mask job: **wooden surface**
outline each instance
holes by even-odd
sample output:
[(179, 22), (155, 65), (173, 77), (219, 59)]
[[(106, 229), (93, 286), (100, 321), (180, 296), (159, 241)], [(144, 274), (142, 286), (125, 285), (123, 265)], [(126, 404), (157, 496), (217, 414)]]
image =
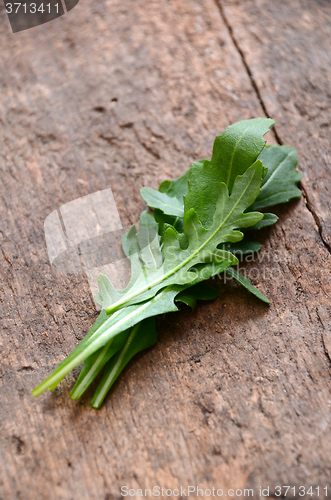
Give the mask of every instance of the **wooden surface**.
[[(120, 498), (120, 486), (174, 488), (191, 484), (204, 488), (254, 488), (254, 498), (259, 498), (259, 487), (270, 487), (270, 498), (275, 498), (275, 485), (306, 486), (331, 487), (330, 427), (331, 423), (330, 214), (331, 171), (330, 130), (331, 4), (326, 0), (232, 0), (176, 0), (168, 2), (121, 0), (83, 1), (70, 13), (44, 26), (12, 35), (1, 3), (0, 12), (0, 171), (0, 301), (1, 305), (0, 376), (0, 500), (108, 500)], [(79, 275), (65, 276), (50, 269), (42, 226), (47, 215), (66, 202), (111, 187), (124, 225), (134, 222), (144, 206), (138, 195), (141, 185), (156, 187), (161, 180), (181, 175), (193, 160), (210, 155), (213, 137), (234, 121), (267, 114), (277, 119), (276, 134), (269, 140), (294, 145), (298, 150), (305, 198), (277, 211), (281, 219), (275, 227), (260, 234), (263, 249), (257, 262), (246, 265), (259, 288), (272, 300), (269, 308), (237, 286), (219, 284), (220, 298), (213, 303), (200, 305), (193, 314), (185, 311), (167, 316), (158, 326), (159, 343), (130, 364), (100, 411), (89, 408), (90, 392), (79, 404), (67, 398), (75, 377), (69, 376), (56, 391), (34, 400), (29, 393), (82, 338), (97, 315), (86, 279)]]

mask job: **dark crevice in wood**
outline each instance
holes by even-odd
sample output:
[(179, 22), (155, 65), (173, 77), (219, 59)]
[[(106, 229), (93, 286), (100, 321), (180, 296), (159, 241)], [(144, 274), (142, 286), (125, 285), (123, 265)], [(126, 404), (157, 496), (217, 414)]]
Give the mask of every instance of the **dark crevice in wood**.
[(0, 245), (0, 249), (4, 259), (8, 264), (10, 264), (11, 267), (12, 265), (12, 263), (5, 253), (2, 247)]
[[(331, 363), (331, 355), (326, 343), (323, 333), (322, 332), (321, 338), (322, 336), (322, 343), (325, 354), (329, 362), (330, 365)], [(318, 309), (317, 307), (316, 309), (316, 313), (318, 321), (325, 332), (325, 327), (321, 317), (320, 316)]]
[[(272, 118), (268, 112), (257, 84), (255, 80), (251, 70), (247, 62), (243, 52), (240, 47), (240, 46), (235, 37), (232, 27), (228, 21), (226, 16), (222, 5), (221, 0), (215, 0), (220, 13), (224, 23), (228, 31), (234, 45), (240, 56), (249, 78), (253, 88), (259, 101), (264, 113), (267, 118)], [(275, 125), (273, 131), (278, 144), (282, 145), (283, 143), (280, 137), (277, 132)]]
[(303, 194), (304, 200), (305, 198), (305, 203), (306, 207), (312, 215), (318, 228), (318, 232), (321, 240), (324, 246), (331, 255), (331, 247), (329, 243), (325, 240), (323, 233), (323, 225), (321, 220), (313, 206), (309, 198), (308, 192), (307, 191), (304, 185), (301, 181), (299, 186)]
[[(254, 90), (266, 117), (272, 118), (268, 112), (257, 84), (255, 80), (252, 72), (246, 60), (245, 56), (238, 43), (234, 34), (232, 27), (227, 18), (224, 11), (221, 0), (215, 0), (223, 21), (228, 31), (233, 43), (241, 58), (241, 59), (251, 83)], [(331, 247), (325, 239), (323, 233), (323, 225), (318, 215), (314, 209), (310, 201), (307, 192), (301, 181), (299, 186), (303, 194), (306, 203), (306, 207), (312, 215), (317, 225), (320, 238), (324, 246), (331, 255)], [(277, 132), (276, 126), (274, 124), (273, 131), (278, 144), (283, 145), (283, 142)]]

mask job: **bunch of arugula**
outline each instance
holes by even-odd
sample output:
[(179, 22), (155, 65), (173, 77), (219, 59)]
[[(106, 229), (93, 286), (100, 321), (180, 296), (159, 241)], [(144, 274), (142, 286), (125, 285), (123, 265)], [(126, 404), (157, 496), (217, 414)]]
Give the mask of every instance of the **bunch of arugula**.
[(140, 215), (139, 231), (133, 226), (123, 238), (122, 244), (124, 253), (131, 262), (131, 276), (129, 284), (122, 290), (116, 289), (105, 275), (99, 275), (99, 292), (95, 299), (102, 307), (100, 314), (87, 335), (70, 355), (58, 365), (54, 372), (31, 393), (36, 397), (48, 389), (53, 390), (68, 373), (83, 361), (85, 362), (70, 397), (75, 400), (80, 397), (104, 367), (104, 373), (91, 403), (94, 408), (100, 407), (107, 393), (124, 367), (136, 353), (156, 343), (155, 315), (178, 310), (175, 302), (182, 302), (194, 308), (198, 299), (209, 300), (217, 296), (216, 289), (202, 281), (225, 271), (262, 301), (269, 303), (268, 299), (243, 276), (233, 268), (238, 262), (238, 257), (261, 249), (260, 243), (245, 235), (242, 230), (255, 230), (274, 224), (278, 217), (271, 213), (261, 213), (262, 209), (300, 197), (301, 193), (297, 186), (302, 175), (296, 170), (297, 155), (293, 147), (277, 145), (266, 146), (264, 136), (275, 122), (271, 119), (257, 118), (236, 123), (228, 127), (222, 135), (216, 137), (211, 158), (197, 161), (178, 180), (162, 182), (157, 191), (146, 187), (141, 189), (141, 196), (154, 212), (145, 211)]

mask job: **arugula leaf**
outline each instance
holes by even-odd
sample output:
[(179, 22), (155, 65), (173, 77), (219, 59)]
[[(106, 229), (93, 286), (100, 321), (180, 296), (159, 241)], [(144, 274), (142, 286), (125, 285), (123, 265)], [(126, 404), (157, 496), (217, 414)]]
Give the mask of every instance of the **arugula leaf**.
[(301, 190), (295, 186), (301, 179), (302, 175), (296, 168), (298, 159), (296, 150), (289, 146), (272, 145), (266, 147), (259, 156), (260, 161), (268, 168), (268, 172), (262, 183), (261, 192), (250, 209), (254, 210), (261, 209), (278, 204), (287, 202), (291, 199), (301, 197)]
[(250, 231), (253, 230), (258, 230), (269, 226), (274, 224), (278, 221), (278, 217), (274, 214), (270, 213), (264, 213), (263, 215), (263, 219), (253, 226), (252, 226), (248, 228)]
[[(267, 173), (262, 182), (262, 187), (261, 192), (249, 210), (257, 210), (269, 207), (277, 204), (284, 203), (294, 198), (300, 198), (301, 192), (297, 185), (303, 175), (296, 170), (297, 162), (297, 154), (294, 148), (289, 146), (271, 145), (265, 147), (260, 154), (258, 158), (267, 169)], [(173, 186), (172, 189), (165, 190), (163, 210), (159, 204), (151, 202), (151, 199), (143, 196), (143, 198), (150, 207), (161, 210), (165, 213), (156, 212), (156, 218), (161, 226), (160, 234), (163, 234), (162, 229), (165, 224), (176, 224), (177, 231), (181, 231), (181, 220), (179, 216), (178, 204), (177, 200), (182, 199), (178, 194), (176, 197), (176, 209), (172, 210), (172, 206), (174, 199), (170, 194), (175, 195), (177, 182), (181, 186), (182, 192), (186, 193), (183, 187), (188, 180), (188, 173), (191, 171), (187, 171), (184, 176), (174, 181), (164, 181), (163, 186)], [(276, 214), (264, 214), (263, 220), (250, 229), (255, 230), (275, 224), (278, 219)], [(208, 160), (201, 160), (192, 165), (191, 170), (197, 169), (200, 171)]]
[[(218, 270), (236, 264), (236, 259), (231, 253), (217, 249), (217, 245), (225, 241), (233, 242), (240, 241), (244, 235), (236, 229), (252, 226), (262, 219), (263, 215), (257, 212), (243, 213), (256, 197), (259, 191), (262, 178), (262, 164), (258, 161), (247, 170), (244, 175), (237, 177), (231, 196), (229, 197), (227, 188), (222, 182), (219, 186), (219, 194), (216, 206), (212, 205), (209, 209), (208, 216), (214, 221), (208, 229), (203, 227), (193, 207), (186, 211), (183, 221), (183, 231), (188, 243), (186, 248), (181, 248), (179, 234), (173, 227), (167, 227), (163, 237), (163, 245), (162, 249), (163, 263), (161, 267), (152, 269), (144, 264), (140, 264), (139, 274), (134, 283), (130, 282), (124, 291), (116, 290), (104, 276), (99, 283), (106, 291), (112, 304), (106, 307), (103, 299), (102, 304), (108, 314), (112, 313), (121, 307), (137, 303), (152, 297), (161, 289), (170, 285), (189, 285), (207, 278), (216, 273), (211, 270), (211, 263), (215, 264)], [(190, 270), (199, 264), (205, 264), (203, 272), (205, 273), (203, 279), (200, 272), (196, 273)], [(154, 252), (159, 256), (160, 249), (155, 241)], [(194, 186), (193, 181), (190, 186)]]
[(235, 279), (249, 291), (258, 298), (262, 301), (268, 304), (270, 303), (269, 299), (260, 292), (257, 288), (252, 285), (249, 279), (242, 275), (233, 268), (231, 267), (226, 270), (226, 273)]
[(99, 292), (95, 298), (103, 308), (98, 318), (84, 339), (65, 360), (60, 363), (52, 374), (32, 392), (35, 397), (48, 388), (52, 391), (69, 371), (85, 360), (81, 373), (70, 395), (72, 399), (78, 399), (106, 364), (105, 372), (91, 403), (97, 409), (121, 371), (135, 354), (156, 342), (155, 315), (178, 310), (175, 302), (182, 302), (194, 309), (198, 299), (209, 300), (217, 297), (217, 290), (202, 281), (224, 271), (262, 301), (269, 303), (268, 299), (245, 277), (231, 267), (239, 262), (236, 256), (259, 251), (261, 245), (256, 241), (243, 235), (242, 229), (254, 230), (276, 223), (277, 217), (273, 214), (264, 214), (253, 211), (300, 196), (301, 192), (296, 186), (302, 175), (296, 170), (297, 157), (294, 149), (287, 146), (265, 146), (264, 136), (274, 120), (259, 118), (236, 123), (227, 128), (223, 134), (215, 139), (211, 160), (199, 160), (181, 177), (174, 181), (164, 181), (157, 192), (147, 187), (141, 190), (142, 196), (150, 207), (155, 208), (154, 215), (145, 211), (140, 216), (139, 232), (134, 226), (122, 239), (123, 252), (131, 262), (131, 277), (128, 285), (122, 290), (116, 289), (105, 275), (99, 275)]
[[(82, 349), (87, 342), (100, 327), (104, 324), (106, 320), (108, 320), (110, 316), (107, 314), (105, 310), (101, 310), (99, 315), (98, 317), (84, 338), (79, 345)], [(59, 370), (66, 361), (67, 357), (66, 359), (59, 363), (56, 370), (55, 371)], [(58, 384), (61, 380), (54, 385), (49, 387), (50, 390), (54, 390)], [(63, 377), (64, 378), (65, 374)]]
[(223, 134), (215, 139), (212, 156), (211, 160), (204, 160), (202, 167), (200, 162), (193, 165), (190, 170), (189, 183), (190, 184), (188, 193), (184, 198), (184, 206), (185, 212), (192, 207), (196, 207), (196, 211), (202, 224), (207, 227), (211, 224), (210, 207), (215, 206), (218, 195), (218, 187), (220, 182), (224, 183), (228, 188), (231, 194), (237, 176), (244, 174), (256, 161), (258, 157), (265, 145), (265, 141), (263, 137), (268, 131), (270, 126), (274, 124), (274, 120), (263, 118), (242, 121), (228, 127)]
[(232, 253), (239, 258), (240, 257), (260, 251), (261, 247), (260, 243), (252, 238), (244, 237), (242, 241), (235, 243), (225, 243), (219, 247)]
[(190, 172), (188, 169), (181, 177), (173, 181), (167, 180), (161, 183), (157, 191), (151, 188), (143, 187), (140, 191), (141, 196), (149, 207), (157, 208), (166, 214), (182, 218), (184, 214), (184, 204), (183, 197), (188, 193), (188, 181)]
[[(184, 195), (185, 199), (185, 211), (194, 207), (202, 224), (207, 227), (211, 222), (210, 218), (206, 216), (204, 207), (214, 205), (215, 207), (218, 194), (218, 187), (221, 182), (227, 185), (231, 194), (236, 176), (243, 174), (257, 159), (265, 145), (263, 137), (274, 123), (274, 120), (263, 118), (256, 118), (235, 123), (227, 128), (222, 135), (216, 137), (213, 148), (213, 152), (211, 160), (206, 159), (195, 162), (183, 176), (174, 181), (165, 181), (158, 187), (162, 194), (162, 199), (159, 193), (149, 188), (142, 188), (141, 196), (150, 208), (156, 208), (171, 216), (180, 216), (178, 201), (182, 202)], [(192, 184), (189, 190), (188, 182)], [(197, 200), (201, 201), (197, 205)]]
[(131, 263), (131, 277), (127, 287), (123, 290), (119, 290), (115, 289), (110, 280), (105, 276), (100, 274), (98, 279), (99, 293), (95, 296), (95, 300), (101, 305), (103, 309), (107, 309), (111, 307), (113, 303), (120, 299), (130, 289), (139, 282), (143, 282), (148, 280), (148, 272), (152, 272), (158, 270), (162, 267), (163, 260), (158, 232), (158, 225), (151, 213), (145, 211), (140, 215), (139, 228), (139, 232), (133, 225), (128, 233), (123, 236), (122, 241), (122, 245), (125, 256), (128, 257)]
[(217, 298), (218, 294), (217, 290), (212, 286), (207, 283), (203, 282), (196, 285), (190, 287), (181, 292), (176, 296), (175, 301), (184, 303), (188, 306), (193, 310), (195, 309), (198, 300), (212, 300)]
[[(159, 234), (161, 238), (161, 242), (165, 231), (168, 225), (173, 226), (178, 232), (182, 232), (183, 230), (183, 219), (179, 217), (176, 217), (168, 215), (164, 213), (160, 210), (155, 208), (154, 212), (154, 216), (155, 220), (158, 224), (159, 228)], [(184, 209), (184, 204), (183, 207)]]
[(117, 311), (105, 321), (87, 341), (82, 341), (66, 359), (61, 362), (52, 374), (33, 390), (32, 395), (38, 396), (48, 389), (52, 389), (74, 368), (83, 361), (93, 354), (117, 335), (145, 319), (156, 315), (178, 310), (174, 302), (174, 298), (184, 288), (179, 286), (172, 286), (164, 289), (157, 295), (148, 301), (121, 309)]
[(174, 216), (183, 218), (184, 214), (184, 210), (183, 203), (175, 197), (170, 197), (168, 194), (160, 192), (148, 187), (143, 187), (140, 191), (141, 196), (147, 204), (148, 206), (157, 208), (168, 215), (169, 211)]
[[(295, 150), (288, 146), (271, 145), (265, 147), (259, 155), (259, 159), (267, 169), (267, 175), (263, 178), (261, 192), (249, 210), (254, 210), (266, 208), (273, 205), (286, 202), (290, 200), (301, 196), (301, 192), (296, 185), (300, 181), (302, 174), (296, 170), (297, 160), (297, 154)], [(158, 221), (160, 234), (162, 236), (168, 224), (176, 225), (176, 229), (180, 232), (182, 228), (181, 218), (171, 216), (171, 204), (173, 199), (169, 196), (167, 200), (167, 206), (170, 208), (164, 213), (157, 209), (156, 204), (151, 205), (156, 208), (155, 213), (155, 219)], [(254, 241), (245, 236), (241, 243), (236, 244), (234, 248), (230, 245), (227, 246), (227, 250), (243, 254), (260, 250), (260, 246), (258, 242), (252, 243)], [(188, 179), (188, 170), (183, 177), (173, 181), (164, 181), (163, 185), (169, 188), (163, 191), (167, 194), (172, 193), (176, 193), (177, 182), (181, 187), (181, 194), (186, 192), (183, 187)], [(265, 213), (261, 221), (247, 229), (252, 230), (257, 230), (275, 224), (279, 218), (274, 214), (270, 213)], [(191, 168), (203, 169), (205, 159), (195, 163)], [(168, 190), (172, 185), (172, 191)], [(177, 198), (180, 199), (179, 192)]]
[[(84, 344), (76, 348), (53, 374), (34, 390), (33, 394), (37, 395), (60, 381), (72, 369), (124, 330), (133, 326), (148, 317), (167, 312), (177, 310), (174, 301), (175, 296), (183, 289), (221, 272), (238, 262), (232, 254), (216, 247), (221, 243), (241, 241), (243, 234), (236, 229), (251, 226), (263, 218), (262, 213), (243, 213), (254, 200), (259, 192), (262, 176), (262, 162), (257, 162), (243, 174), (237, 177), (230, 197), (227, 188), (222, 182), (219, 187), (219, 194), (211, 226), (207, 229), (202, 226), (193, 207), (184, 214), (183, 230), (188, 242), (187, 249), (180, 248), (178, 235), (174, 228), (168, 227), (164, 234), (163, 253), (163, 265), (157, 268), (159, 255), (158, 236), (154, 238), (154, 247), (149, 249), (148, 258), (156, 269), (138, 262), (136, 254), (130, 254), (130, 247), (137, 247), (138, 235), (133, 234), (125, 240), (127, 244), (126, 252), (140, 269), (135, 282), (122, 292), (115, 289), (106, 277), (99, 277), (102, 304), (108, 314), (112, 314)], [(152, 224), (147, 224), (149, 230)], [(112, 300), (116, 301), (109, 305)]]
[[(183, 205), (183, 198), (188, 192), (188, 181), (190, 173), (188, 169), (181, 177), (173, 181), (166, 180), (161, 183), (159, 187), (159, 192), (163, 193), (171, 197), (176, 197)], [(205, 160), (198, 160), (203, 162)]]

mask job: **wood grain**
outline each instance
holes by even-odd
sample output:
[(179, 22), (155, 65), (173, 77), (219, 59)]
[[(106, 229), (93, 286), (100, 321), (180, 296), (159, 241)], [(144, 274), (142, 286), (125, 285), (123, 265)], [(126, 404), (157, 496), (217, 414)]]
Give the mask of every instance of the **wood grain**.
[[(272, 498), (276, 484), (329, 486), (331, 473), (330, 426), (331, 393), (330, 256), (315, 221), (304, 200), (277, 210), (280, 220), (276, 227), (259, 235), (264, 247), (257, 262), (246, 264), (246, 272), (272, 301), (269, 308), (232, 283), (219, 283), (220, 297), (215, 303), (200, 305), (192, 315), (186, 309), (158, 321), (159, 344), (130, 364), (100, 411), (92, 410), (88, 404), (92, 391), (78, 404), (67, 398), (75, 376), (69, 376), (57, 390), (34, 400), (29, 393), (82, 338), (97, 315), (85, 276), (57, 274), (49, 265), (43, 231), (44, 218), (60, 205), (101, 189), (112, 188), (123, 225), (134, 222), (144, 206), (139, 197), (139, 188), (183, 173), (193, 160), (210, 155), (213, 137), (234, 121), (264, 115), (264, 110), (246, 66), (272, 80), (284, 62), (281, 52), (273, 70), (260, 53), (244, 62), (233, 37), (238, 35), (248, 54), (253, 50), (251, 28), (263, 24), (262, 10), (251, 3), (227, 3), (223, 13), (214, 1), (109, 1), (82, 2), (66, 16), (33, 30), (11, 35), (2, 9), (0, 17), (0, 88), (1, 169), (0, 240), (1, 361), (0, 374), (0, 499), (105, 500), (120, 498), (120, 486), (152, 488), (155, 484), (169, 489), (193, 484), (203, 488), (254, 488), (254, 498), (259, 498), (259, 486), (270, 487)], [(326, 221), (328, 180), (319, 154), (328, 154), (319, 119), (308, 121), (304, 114), (290, 127), (292, 116), (276, 102), (267, 112), (276, 115), (278, 137), (298, 147), (307, 188), (318, 217)], [(270, 23), (290, 39), (296, 29), (287, 24), (299, 5), (290, 0), (285, 20), (271, 16)], [(311, 60), (303, 50), (300, 75), (311, 76)], [(282, 87), (291, 97), (293, 88), (282, 75)], [(317, 181), (321, 195), (319, 203), (310, 186)], [(301, 98), (316, 99), (311, 86)], [(317, 134), (315, 153), (307, 136)], [(267, 92), (256, 76), (256, 84), (263, 97)], [(282, 37), (267, 43), (282, 47)], [(313, 20), (325, 27), (323, 15)], [(312, 46), (320, 41), (309, 32)]]

